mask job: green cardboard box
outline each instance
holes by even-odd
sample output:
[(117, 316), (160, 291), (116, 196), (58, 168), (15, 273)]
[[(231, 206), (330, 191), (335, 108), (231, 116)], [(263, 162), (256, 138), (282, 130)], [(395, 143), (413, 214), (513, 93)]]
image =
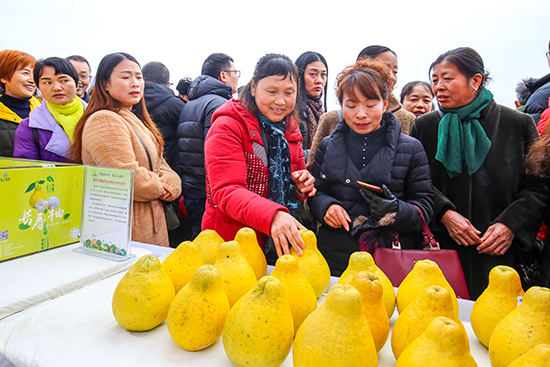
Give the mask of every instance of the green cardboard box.
[(72, 243), (79, 242), (82, 208), (84, 166), (80, 165), (9, 158), (0, 157), (0, 194), (2, 205), (0, 212), (0, 261), (17, 257)]

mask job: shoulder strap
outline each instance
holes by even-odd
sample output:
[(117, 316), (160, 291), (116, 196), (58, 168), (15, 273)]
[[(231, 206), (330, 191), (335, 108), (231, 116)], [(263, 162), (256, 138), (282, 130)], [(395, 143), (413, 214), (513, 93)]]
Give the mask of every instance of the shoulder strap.
[(149, 167), (150, 171), (153, 171), (152, 163), (151, 159), (150, 154), (146, 146), (142, 140), (136, 132), (134, 131), (135, 134), (142, 145), (146, 153), (148, 159)]
[(440, 247), (438, 242), (436, 242), (434, 236), (429, 228), (428, 224), (426, 222), (423, 214), (421, 209), (418, 206), (414, 205), (414, 206), (419, 212), (421, 216), (422, 222), (422, 229), (424, 240), (424, 249), (427, 250), (440, 250)]
[(40, 148), (38, 132), (37, 128), (33, 128), (31, 127), (34, 139), (34, 142), (37, 148), (38, 154), (38, 159), (42, 158), (41, 157)]

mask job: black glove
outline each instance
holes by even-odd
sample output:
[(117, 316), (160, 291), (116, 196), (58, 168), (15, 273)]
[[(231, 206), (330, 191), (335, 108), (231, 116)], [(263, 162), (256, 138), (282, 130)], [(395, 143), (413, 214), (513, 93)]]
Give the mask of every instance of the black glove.
[[(360, 187), (359, 192), (370, 207), (371, 211), (371, 217), (377, 220), (382, 226), (390, 224), (394, 221), (398, 208), (398, 200), (388, 188), (386, 185), (382, 185), (383, 194), (379, 195), (367, 189), (361, 188)], [(384, 223), (380, 223), (383, 218), (385, 218)]]

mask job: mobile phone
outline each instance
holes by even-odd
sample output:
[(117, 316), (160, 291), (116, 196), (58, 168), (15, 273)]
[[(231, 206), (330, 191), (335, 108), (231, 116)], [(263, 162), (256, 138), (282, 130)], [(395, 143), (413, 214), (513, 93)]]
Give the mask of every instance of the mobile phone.
[(356, 181), (359, 187), (367, 189), (380, 195), (383, 194), (383, 189), (377, 186), (365, 183), (360, 181)]

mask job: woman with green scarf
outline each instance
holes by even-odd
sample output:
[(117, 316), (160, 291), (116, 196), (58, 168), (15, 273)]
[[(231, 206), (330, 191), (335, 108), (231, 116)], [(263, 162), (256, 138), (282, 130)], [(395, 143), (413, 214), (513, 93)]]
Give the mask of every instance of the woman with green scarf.
[(56, 57), (52, 57), (38, 61), (34, 69), (34, 79), (44, 98), (42, 104), (36, 107), (27, 118), (20, 123), (15, 133), (14, 157), (59, 162), (73, 162), (68, 151), (73, 141), (73, 133), (76, 125), (83, 113), (87, 103), (76, 96), (76, 91), (79, 79), (76, 69), (69, 61)]
[(453, 249), (458, 252), (472, 299), (476, 299), (488, 286), (488, 274), (495, 265), (506, 265), (514, 267), (520, 274), (524, 287), (535, 284), (538, 269), (534, 254), (537, 250), (535, 239), (548, 201), (548, 188), (543, 181), (525, 174), (524, 159), (532, 143), (538, 139), (537, 130), (530, 116), (497, 104), (491, 92), (485, 88), (488, 77), (481, 57), (475, 50), (465, 47), (449, 51), (439, 56), (430, 68), (433, 89), (440, 109), (418, 117), (411, 131), (411, 135), (422, 141), (428, 157), (434, 189), (434, 215), (430, 227), (442, 248)]

